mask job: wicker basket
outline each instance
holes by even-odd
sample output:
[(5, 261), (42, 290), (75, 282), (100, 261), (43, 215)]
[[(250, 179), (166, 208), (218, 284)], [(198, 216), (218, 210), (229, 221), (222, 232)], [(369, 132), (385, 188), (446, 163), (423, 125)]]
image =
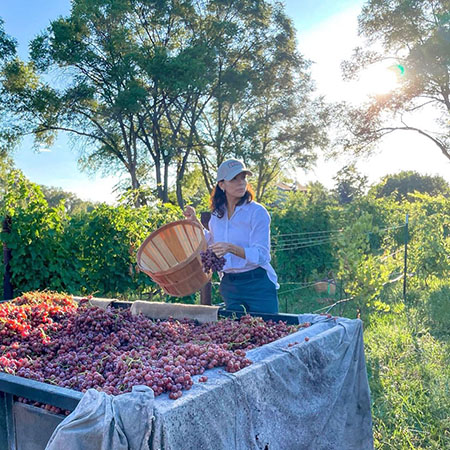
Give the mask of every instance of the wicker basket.
[(137, 262), (139, 269), (151, 277), (167, 294), (177, 297), (187, 296), (201, 289), (211, 279), (211, 273), (207, 274), (203, 272), (200, 253), (206, 250), (207, 245), (201, 225), (188, 220), (181, 220), (167, 224), (150, 234), (140, 247), (137, 254)]

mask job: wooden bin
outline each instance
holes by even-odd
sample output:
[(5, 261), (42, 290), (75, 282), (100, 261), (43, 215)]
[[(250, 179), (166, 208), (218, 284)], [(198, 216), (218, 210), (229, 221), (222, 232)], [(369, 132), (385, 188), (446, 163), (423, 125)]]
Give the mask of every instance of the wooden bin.
[(167, 224), (150, 234), (139, 248), (137, 255), (137, 262), (139, 269), (151, 277), (167, 294), (177, 297), (187, 296), (199, 290), (210, 280), (212, 273), (206, 274), (203, 270), (201, 261), (200, 252), (207, 250), (207, 245), (202, 228), (199, 224), (188, 220), (181, 220)]

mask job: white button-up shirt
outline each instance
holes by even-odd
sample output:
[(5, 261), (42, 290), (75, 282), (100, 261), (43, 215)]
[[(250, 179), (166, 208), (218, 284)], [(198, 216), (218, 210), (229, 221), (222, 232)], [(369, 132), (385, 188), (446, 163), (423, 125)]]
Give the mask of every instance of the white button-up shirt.
[(204, 233), (209, 246), (215, 242), (227, 242), (244, 248), (246, 258), (242, 258), (230, 253), (225, 254), (226, 262), (223, 269), (224, 273), (237, 273), (249, 271), (260, 267), (264, 268), (267, 272), (269, 278), (275, 285), (278, 290), (277, 276), (270, 263), (271, 258), (270, 253), (270, 216), (265, 207), (254, 201), (236, 207), (232, 217), (228, 220), (228, 214), (225, 207), (225, 213), (223, 217), (219, 218), (213, 214), (209, 223), (209, 230)]

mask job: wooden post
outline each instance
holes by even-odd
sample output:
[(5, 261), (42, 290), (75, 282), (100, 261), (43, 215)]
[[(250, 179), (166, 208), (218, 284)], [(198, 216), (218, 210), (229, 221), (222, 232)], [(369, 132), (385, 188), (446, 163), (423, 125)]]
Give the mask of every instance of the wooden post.
[[(12, 254), (11, 250), (7, 247), (6, 243), (3, 243), (3, 256), (4, 266), (3, 289), (3, 299), (8, 300), (13, 298), (13, 288), (11, 282), (11, 277), (10, 262)], [(6, 216), (3, 221), (2, 228), (3, 233), (11, 233), (11, 225), (12, 221), (10, 216)]]
[[(200, 291), (200, 303), (203, 305), (211, 305), (212, 303), (212, 286), (211, 282), (208, 282)], [(209, 212), (202, 212), (200, 215), (200, 220), (204, 228), (208, 229), (209, 231), (209, 221), (211, 217), (211, 213)]]
[(209, 281), (206, 285), (201, 288), (200, 293), (200, 301), (201, 305), (212, 305), (212, 285)]
[(407, 254), (408, 246), (409, 232), (408, 228), (409, 220), (409, 215), (407, 212), (405, 222), (404, 247), (404, 257), (403, 290), (403, 300), (405, 304), (406, 302), (407, 288)]

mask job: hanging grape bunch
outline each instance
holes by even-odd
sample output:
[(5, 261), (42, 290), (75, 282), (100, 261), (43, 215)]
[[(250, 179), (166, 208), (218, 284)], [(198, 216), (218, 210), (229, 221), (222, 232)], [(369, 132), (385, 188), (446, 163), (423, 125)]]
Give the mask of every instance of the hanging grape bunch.
[(210, 248), (205, 251), (200, 253), (204, 273), (209, 273), (210, 271), (214, 271), (218, 272), (222, 270), (225, 264), (226, 260), (223, 256), (219, 258)]

